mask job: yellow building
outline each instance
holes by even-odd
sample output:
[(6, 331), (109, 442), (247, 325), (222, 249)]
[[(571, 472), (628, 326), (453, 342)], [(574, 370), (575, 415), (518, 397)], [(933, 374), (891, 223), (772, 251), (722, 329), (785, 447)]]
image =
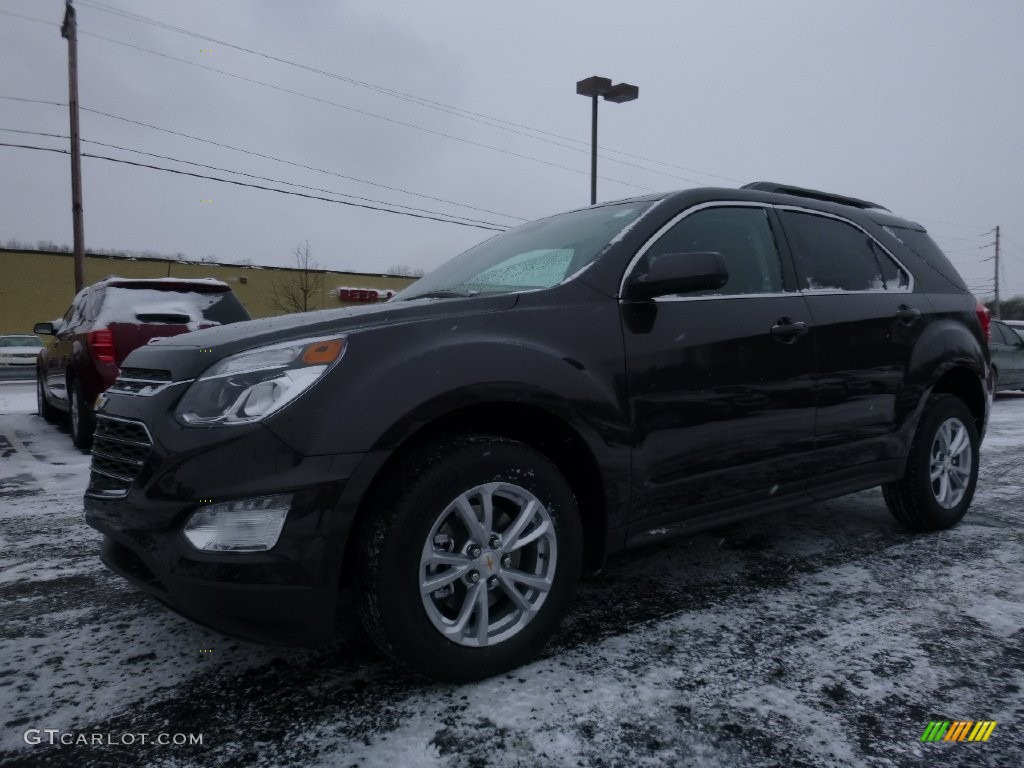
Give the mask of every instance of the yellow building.
[[(72, 254), (61, 252), (0, 249), (0, 334), (29, 333), (36, 322), (48, 321), (63, 315), (74, 297), (74, 271)], [(275, 305), (275, 295), (280, 296), (279, 285), (296, 281), (302, 272), (294, 268), (248, 266), (87, 254), (85, 260), (85, 284), (89, 285), (110, 276), (133, 278), (177, 277), (182, 278), (214, 278), (227, 283), (254, 318), (283, 314), (283, 310)], [(322, 288), (317, 296), (312, 297), (310, 309), (318, 309), (363, 304), (374, 300), (373, 290), (382, 299), (412, 283), (416, 278), (390, 275), (314, 270), (323, 275)]]

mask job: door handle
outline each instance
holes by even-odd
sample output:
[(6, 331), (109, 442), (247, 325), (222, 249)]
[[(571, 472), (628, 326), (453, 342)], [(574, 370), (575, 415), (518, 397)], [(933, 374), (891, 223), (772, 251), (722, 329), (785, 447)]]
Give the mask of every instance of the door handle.
[(902, 323), (906, 325), (910, 325), (917, 321), (921, 316), (921, 311), (920, 310), (902, 303), (897, 309), (896, 314), (897, 319)]
[(809, 328), (808, 323), (801, 321), (793, 321), (789, 318), (784, 317), (779, 319), (771, 328), (770, 332), (773, 337), (780, 342), (789, 344), (794, 342), (798, 337), (808, 332)]

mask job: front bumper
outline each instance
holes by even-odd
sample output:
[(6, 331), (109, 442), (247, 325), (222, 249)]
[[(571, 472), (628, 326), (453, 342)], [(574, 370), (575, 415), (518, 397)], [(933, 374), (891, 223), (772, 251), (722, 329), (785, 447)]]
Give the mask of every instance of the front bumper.
[[(214, 629), (259, 642), (293, 645), (316, 645), (327, 641), (333, 633), (343, 556), (359, 500), (360, 483), (351, 483), (368, 454), (300, 455), (261, 424), (217, 430), (181, 428), (160, 405), (161, 397), (109, 396), (98, 414), (99, 422), (115, 420), (120, 426), (145, 424), (145, 430), (97, 434), (97, 446), (108, 452), (118, 445), (126, 449), (116, 473), (134, 467), (129, 483), (114, 493), (95, 484), (97, 468), (111, 469), (111, 459), (93, 452), (93, 480), (85, 497), (86, 523), (104, 534), (102, 560), (108, 567), (185, 616)], [(277, 544), (267, 552), (243, 553), (208, 552), (195, 549), (181, 531), (194, 511), (206, 504), (280, 493), (294, 495)], [(140, 444), (143, 433), (149, 437), (149, 447)], [(147, 419), (142, 408), (156, 416)]]
[[(327, 641), (332, 635), (336, 590), (292, 584), (236, 583), (178, 576), (162, 569), (136, 540), (110, 530), (104, 538), (101, 557), (102, 562), (113, 571), (158, 599), (179, 614), (209, 628), (248, 640), (280, 645), (316, 645)], [(154, 569), (161, 568), (160, 575)]]

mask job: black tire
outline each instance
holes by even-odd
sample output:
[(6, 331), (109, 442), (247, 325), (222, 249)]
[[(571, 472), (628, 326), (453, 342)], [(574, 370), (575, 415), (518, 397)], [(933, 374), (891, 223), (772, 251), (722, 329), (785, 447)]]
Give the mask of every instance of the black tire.
[[(439, 441), (416, 453), (382, 483), (373, 500), (361, 536), (354, 591), (360, 617), (368, 635), (384, 653), (429, 677), (459, 682), (475, 680), (504, 672), (534, 658), (554, 632), (571, 603), (582, 565), (582, 532), (576, 500), (558, 468), (542, 454), (520, 442), (493, 436), (460, 436)], [(475, 517), (484, 507), (485, 494), (494, 509), (490, 533), (483, 524), (476, 532), (489, 539), (474, 560), (461, 560), (458, 565), (428, 566), (426, 559), (451, 553), (458, 558), (471, 558), (475, 540), (456, 507), (457, 499), (479, 499), (479, 505), (469, 503)], [(464, 574), (439, 590), (421, 592), (421, 584), (458, 572)], [(525, 575), (537, 580), (550, 579), (549, 587), (536, 590), (517, 580)], [(520, 513), (528, 523), (516, 533), (512, 523)], [(511, 545), (533, 536), (533, 541), (517, 549)], [(450, 621), (451, 638), (443, 633), (442, 622)], [(455, 629), (465, 611), (464, 630)], [(524, 610), (524, 605), (536, 601), (535, 610)], [(521, 599), (515, 601), (508, 590), (515, 589)], [(486, 608), (488, 622), (478, 620)]]
[(75, 446), (84, 451), (89, 450), (92, 445), (95, 426), (95, 418), (91, 407), (82, 396), (81, 388), (77, 380), (72, 380), (68, 386), (70, 411), (68, 418), (71, 437)]
[[(973, 498), (977, 482), (979, 458), (979, 441), (974, 418), (964, 402), (954, 395), (940, 394), (931, 397), (922, 416), (909, 453), (904, 477), (899, 481), (883, 486), (883, 494), (890, 512), (905, 526), (914, 531), (936, 531), (952, 527), (964, 516)], [(943, 453), (944, 436), (939, 433), (947, 426), (955, 436), (962, 430), (968, 442), (955, 457), (953, 451)], [(940, 476), (933, 481), (931, 474), (934, 467)], [(946, 485), (941, 484), (943, 474), (946, 478)]]
[(45, 388), (41, 377), (37, 371), (36, 382), (37, 406), (37, 414), (49, 423), (54, 424), (59, 421), (60, 414), (49, 402), (45, 393)]

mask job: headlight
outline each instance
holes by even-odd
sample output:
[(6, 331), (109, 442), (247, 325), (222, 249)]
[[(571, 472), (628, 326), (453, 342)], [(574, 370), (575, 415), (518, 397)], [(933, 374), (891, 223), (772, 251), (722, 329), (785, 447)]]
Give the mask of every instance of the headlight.
[(262, 347), (230, 356), (211, 366), (192, 384), (176, 408), (176, 418), (188, 425), (225, 424), (242, 424), (259, 420), (279, 410), (310, 387), (343, 357), (347, 343), (346, 336), (328, 338), (305, 339)]

